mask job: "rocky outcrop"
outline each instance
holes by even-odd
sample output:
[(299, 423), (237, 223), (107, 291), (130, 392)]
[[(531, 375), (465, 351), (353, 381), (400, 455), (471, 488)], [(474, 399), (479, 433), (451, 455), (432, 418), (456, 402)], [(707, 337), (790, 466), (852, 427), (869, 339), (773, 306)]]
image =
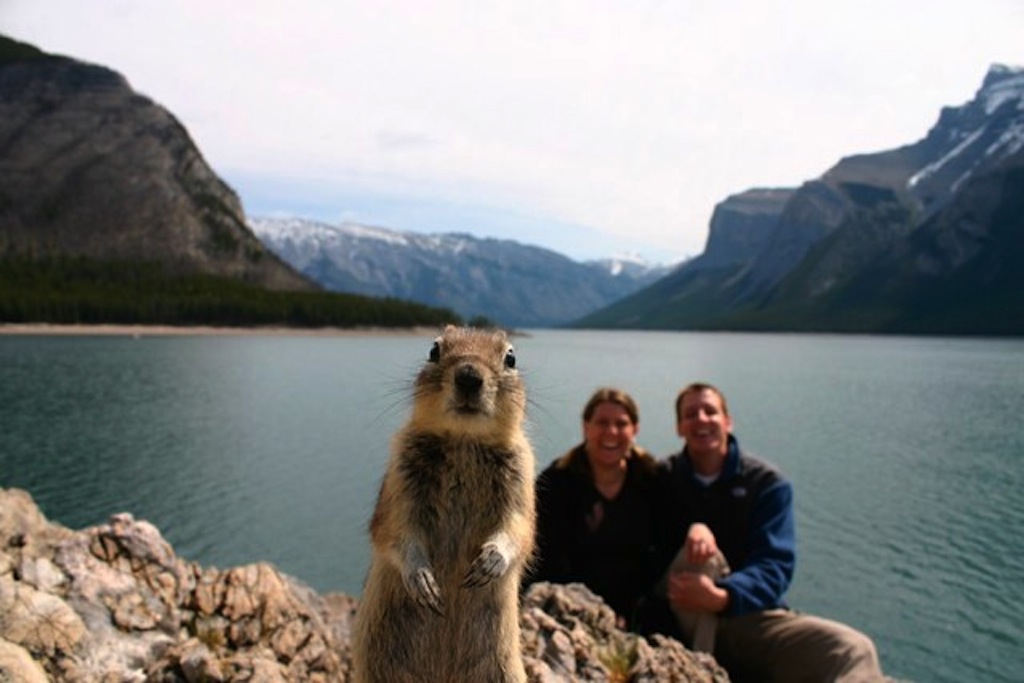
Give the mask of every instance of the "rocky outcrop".
[[(125, 513), (113, 516), (107, 523), (75, 532), (47, 520), (25, 491), (0, 488), (0, 681), (112, 682), (345, 682), (350, 666), (349, 635), (358, 600), (343, 594), (321, 595), (265, 563), (221, 570), (180, 559), (154, 526)], [(691, 653), (675, 640), (655, 636), (649, 640), (615, 629), (613, 612), (582, 585), (536, 584), (524, 596), (521, 615), (523, 651), (531, 683), (570, 681), (701, 682), (728, 681), (727, 675), (709, 655)]]

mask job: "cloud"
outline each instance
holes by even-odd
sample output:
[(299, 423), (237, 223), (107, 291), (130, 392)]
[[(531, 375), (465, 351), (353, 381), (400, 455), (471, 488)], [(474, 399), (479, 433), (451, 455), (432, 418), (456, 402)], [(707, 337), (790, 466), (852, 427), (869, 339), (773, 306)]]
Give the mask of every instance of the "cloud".
[[(186, 125), (215, 169), (236, 180), (247, 205), (266, 206), (272, 178), (323, 191), (318, 198), (372, 196), (363, 206), (447, 207), (432, 216), (472, 219), (474, 232), (520, 235), (531, 220), (546, 243), (572, 255), (587, 253), (586, 229), (604, 237), (589, 242), (639, 244), (673, 258), (701, 251), (714, 203), (751, 186), (793, 185), (821, 174), (843, 155), (895, 147), (921, 138), (944, 106), (969, 100), (992, 61), (1019, 62), (1024, 5), (1013, 0), (984, 0), (969, 6), (946, 0), (794, 0), (497, 2), (385, 0), (378, 2), (152, 0), (146, 3), (115, 1), (6, 0), (5, 23), (12, 35), (45, 48), (105, 64), (127, 75), (134, 87), (171, 109)], [(416, 229), (416, 211), (409, 209), (401, 220)]]

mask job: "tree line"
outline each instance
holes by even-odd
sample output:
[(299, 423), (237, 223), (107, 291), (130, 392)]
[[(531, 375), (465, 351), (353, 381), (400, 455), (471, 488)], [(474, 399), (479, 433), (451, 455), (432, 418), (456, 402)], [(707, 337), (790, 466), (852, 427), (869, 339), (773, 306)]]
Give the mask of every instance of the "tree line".
[(429, 326), (463, 322), (452, 310), (391, 298), (376, 298), (322, 291), (304, 292), (273, 291), (235, 279), (204, 274), (177, 274), (158, 263), (97, 261), (75, 256), (50, 256), (41, 259), (10, 257), (0, 259), (0, 323), (111, 324), (251, 327), (264, 326), (352, 328), (366, 326), (392, 327)]

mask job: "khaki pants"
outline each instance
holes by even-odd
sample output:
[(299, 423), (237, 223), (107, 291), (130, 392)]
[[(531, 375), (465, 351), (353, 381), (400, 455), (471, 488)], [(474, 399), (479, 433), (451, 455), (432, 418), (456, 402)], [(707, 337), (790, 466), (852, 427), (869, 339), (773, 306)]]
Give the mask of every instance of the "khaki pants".
[[(712, 653), (725, 666), (734, 682), (748, 681), (790, 683), (878, 683), (884, 681), (874, 643), (866, 635), (841, 623), (785, 609), (774, 609), (736, 617), (681, 610), (672, 605), (672, 610), (681, 630), (685, 642), (692, 650)], [(703, 565), (695, 567), (686, 562), (686, 546), (676, 556), (661, 583), (661, 590), (666, 591), (668, 576), (674, 572), (701, 572), (716, 580), (728, 574), (729, 568), (724, 556), (719, 555)]]
[(736, 617), (719, 618), (715, 656), (728, 670), (733, 681), (774, 681), (789, 683), (841, 682), (846, 683), (878, 683), (884, 680), (874, 643), (866, 635), (842, 623), (784, 609), (777, 609)]

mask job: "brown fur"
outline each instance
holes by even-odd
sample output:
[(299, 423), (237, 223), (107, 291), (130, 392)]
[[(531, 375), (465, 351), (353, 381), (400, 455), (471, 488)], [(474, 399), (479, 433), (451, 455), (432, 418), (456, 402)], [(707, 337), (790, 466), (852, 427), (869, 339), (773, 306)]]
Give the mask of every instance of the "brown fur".
[(521, 573), (532, 552), (534, 539), (534, 454), (523, 432), (525, 392), (505, 333), (446, 327), (416, 380), (412, 416), (395, 436), (392, 451), (370, 526), (372, 558), (356, 620), (353, 642), (353, 680), (358, 683), (445, 682), (521, 683), (526, 680), (520, 649), (518, 593)]

